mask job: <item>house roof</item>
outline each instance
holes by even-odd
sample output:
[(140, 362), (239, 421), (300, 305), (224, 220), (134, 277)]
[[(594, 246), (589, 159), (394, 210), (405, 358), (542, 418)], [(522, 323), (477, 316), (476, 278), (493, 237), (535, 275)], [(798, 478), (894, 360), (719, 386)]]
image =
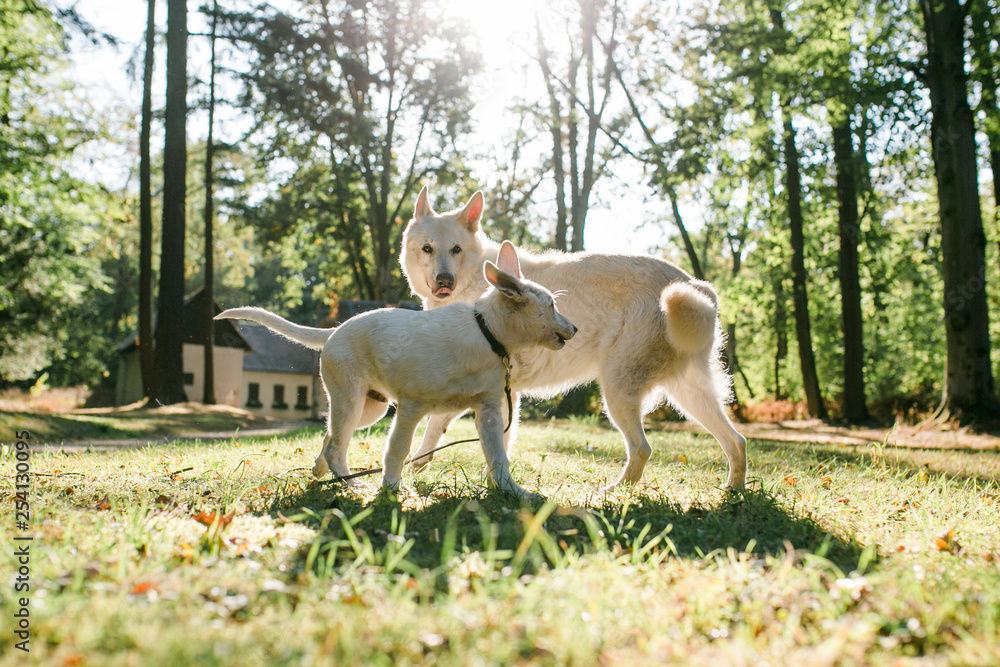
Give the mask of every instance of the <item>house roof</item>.
[[(184, 343), (204, 345), (207, 331), (204, 314), (205, 296), (203, 288), (186, 297), (184, 303), (182, 314), (183, 319), (182, 328)], [(251, 347), (241, 334), (233, 320), (216, 320), (213, 324), (215, 346), (243, 349), (250, 352)], [(122, 341), (116, 348), (119, 353), (124, 353), (137, 347), (138, 332), (133, 332)], [(221, 307), (213, 299), (213, 307), (215, 314), (222, 312)], [(155, 313), (153, 327), (155, 333), (157, 317)]]
[(318, 373), (319, 365), (319, 351), (310, 349), (291, 341), (261, 325), (241, 322), (236, 324), (240, 334), (250, 345), (252, 352), (244, 356), (243, 370), (314, 375)]

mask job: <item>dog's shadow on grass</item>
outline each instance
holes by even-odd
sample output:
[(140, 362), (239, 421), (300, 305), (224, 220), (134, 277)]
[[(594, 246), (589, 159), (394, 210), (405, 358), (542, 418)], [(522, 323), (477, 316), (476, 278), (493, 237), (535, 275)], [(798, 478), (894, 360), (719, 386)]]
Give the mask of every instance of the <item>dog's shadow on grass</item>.
[(362, 548), (371, 555), (395, 551), (404, 544), (409, 565), (432, 570), (454, 555), (477, 551), (511, 557), (531, 544), (540, 543), (539, 554), (552, 565), (558, 566), (567, 554), (579, 555), (605, 551), (613, 557), (645, 557), (667, 550), (669, 556), (698, 560), (722, 551), (750, 552), (754, 558), (785, 555), (791, 550), (824, 556), (843, 572), (851, 572), (863, 558), (864, 548), (848, 536), (833, 535), (808, 516), (802, 516), (767, 491), (752, 487), (741, 494), (729, 494), (711, 504), (683, 506), (656, 495), (635, 494), (605, 498), (601, 503), (585, 507), (538, 503), (526, 504), (499, 491), (477, 488), (432, 493), (426, 497), (398, 497), (388, 493), (360, 494), (332, 483), (320, 484), (300, 494), (276, 498), (270, 512), (275, 516), (294, 517), (319, 531), (320, 549), (303, 548), (301, 567), (312, 567), (317, 555), (337, 545), (342, 559), (354, 559)]

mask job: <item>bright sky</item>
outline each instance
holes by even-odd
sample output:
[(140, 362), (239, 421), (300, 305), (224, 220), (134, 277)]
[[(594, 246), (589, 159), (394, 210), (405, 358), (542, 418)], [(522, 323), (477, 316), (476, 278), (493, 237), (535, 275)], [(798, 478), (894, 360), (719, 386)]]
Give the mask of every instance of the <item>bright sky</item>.
[[(533, 79), (540, 86), (540, 75), (536, 75), (518, 42), (531, 44), (535, 3), (545, 0), (505, 0), (501, 2), (478, 2), (467, 0), (447, 0), (453, 12), (470, 20), (478, 32), (484, 55), (486, 72), (475, 91), (477, 131), (473, 140), (503, 154), (506, 130), (517, 120), (506, 108), (517, 96), (525, 94)], [(98, 106), (117, 107), (121, 113), (138, 113), (141, 99), (141, 75), (134, 82), (126, 73), (130, 58), (140, 73), (147, 4), (141, 0), (110, 2), (106, 0), (79, 0), (75, 7), (82, 16), (100, 30), (117, 36), (123, 43), (119, 49), (89, 47), (77, 56), (73, 76), (87, 85), (94, 104)], [(606, 252), (645, 252), (665, 242), (662, 221), (668, 211), (666, 204), (644, 185), (641, 172), (635, 166), (623, 165), (612, 177), (599, 184), (588, 215), (585, 242), (587, 250)], [(207, 47), (197, 38), (189, 41), (189, 68), (193, 71), (207, 63)], [(201, 14), (193, 9), (189, 13), (189, 28), (193, 33), (206, 31)], [(154, 96), (154, 106), (162, 106), (163, 74), (158, 70), (154, 88), (159, 91), (159, 101)], [(166, 18), (165, 1), (157, 2), (157, 22), (163, 30)], [(199, 136), (195, 122), (189, 122), (189, 136)], [(128, 169), (122, 168), (118, 177), (127, 178)]]

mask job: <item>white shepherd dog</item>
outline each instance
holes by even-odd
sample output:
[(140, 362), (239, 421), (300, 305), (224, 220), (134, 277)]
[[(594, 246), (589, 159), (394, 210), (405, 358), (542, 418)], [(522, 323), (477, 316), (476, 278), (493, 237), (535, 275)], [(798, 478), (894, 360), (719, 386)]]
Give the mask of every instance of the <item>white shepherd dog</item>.
[(476, 424), (492, 482), (500, 489), (524, 497), (534, 497), (512, 479), (502, 430), (507, 414), (504, 389), (510, 357), (537, 346), (559, 351), (577, 332), (576, 327), (556, 310), (552, 293), (522, 277), (514, 245), (505, 242), (493, 255), (498, 263), (480, 262), (478, 273), (493, 287), (472, 304), (458, 302), (440, 310), (420, 312), (392, 308), (376, 310), (353, 317), (335, 330), (299, 326), (263, 309), (253, 307), (226, 309), (214, 319), (252, 319), (295, 342), (321, 351), (320, 372), (330, 407), (323, 449), (315, 461), (313, 476), (322, 477), (329, 470), (341, 477), (349, 477), (348, 446), (354, 430), (373, 424), (386, 413), (390, 400), (398, 404), (383, 458), (383, 485), (396, 490), (417, 425), (428, 414), (476, 411)]
[[(718, 296), (710, 284), (695, 279), (676, 265), (651, 256), (587, 253), (563, 253), (552, 251), (537, 255), (519, 249), (520, 265), (525, 277), (555, 292), (566, 291), (559, 299), (559, 309), (580, 331), (558, 354), (538, 347), (514, 355), (512, 389), (532, 397), (549, 397), (595, 379), (599, 381), (607, 414), (624, 437), (629, 457), (619, 478), (607, 487), (638, 483), (651, 452), (643, 427), (643, 416), (665, 400), (685, 415), (699, 422), (718, 440), (729, 461), (728, 488), (743, 489), (746, 476), (746, 439), (736, 431), (723, 406), (730, 396), (731, 379), (717, 360), (723, 340), (718, 320)], [(497, 256), (499, 244), (489, 239), (479, 230), (485, 196), (477, 191), (461, 209), (439, 214), (432, 209), (425, 186), (418, 195), (413, 218), (404, 231), (400, 263), (413, 292), (421, 297), (426, 310), (478, 299), (487, 287), (481, 268), (485, 259)], [(462, 413), (432, 415), (416, 458), (435, 448), (451, 422)], [(505, 446), (509, 449), (516, 427), (505, 434)]]

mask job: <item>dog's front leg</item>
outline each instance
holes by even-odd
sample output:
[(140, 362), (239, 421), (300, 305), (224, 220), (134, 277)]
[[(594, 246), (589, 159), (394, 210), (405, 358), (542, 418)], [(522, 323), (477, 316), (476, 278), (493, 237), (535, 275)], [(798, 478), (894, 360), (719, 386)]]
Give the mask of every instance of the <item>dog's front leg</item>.
[(455, 413), (435, 414), (430, 417), (420, 446), (412, 458), (410, 469), (414, 471), (423, 470), (430, 462), (434, 455), (428, 453), (438, 447), (444, 434), (452, 422), (460, 416), (462, 412)]
[(495, 486), (504, 491), (525, 498), (541, 499), (540, 495), (529, 492), (515, 482), (511, 476), (509, 462), (504, 446), (503, 429), (503, 416), (498, 402), (491, 402), (476, 408), (476, 424), (491, 481)]
[(383, 459), (383, 486), (398, 490), (400, 483), (403, 465), (409, 452), (416, 428), (425, 413), (423, 406), (410, 401), (401, 400), (397, 406), (396, 413), (388, 438), (387, 444)]

